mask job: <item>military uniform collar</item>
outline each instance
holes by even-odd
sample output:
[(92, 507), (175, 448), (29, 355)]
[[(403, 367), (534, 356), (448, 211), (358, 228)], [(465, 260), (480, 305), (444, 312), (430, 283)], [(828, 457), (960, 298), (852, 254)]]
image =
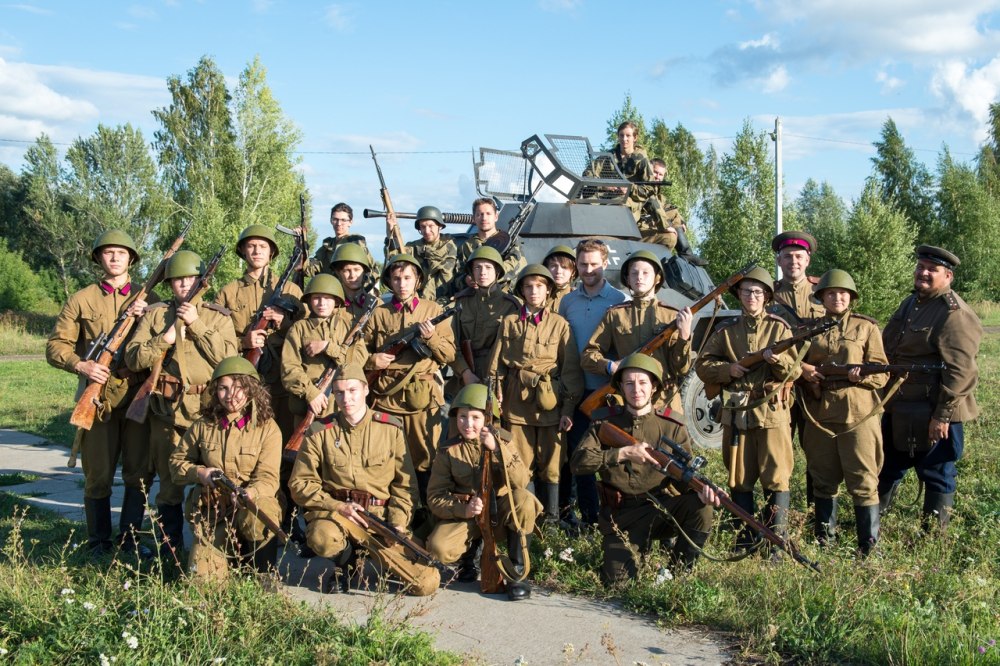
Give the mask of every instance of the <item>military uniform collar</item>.
[(416, 309), (420, 302), (418, 297), (414, 296), (407, 302), (400, 301), (394, 294), (391, 300), (392, 308), (397, 312), (402, 312), (405, 306), (411, 313)]
[(536, 325), (540, 324), (543, 318), (544, 312), (544, 308), (539, 310), (535, 314), (530, 313), (526, 305), (521, 307), (519, 317), (519, 321), (523, 322), (529, 320)]
[(355, 424), (352, 425), (348, 420), (346, 414), (341, 411), (337, 411), (337, 419), (343, 429), (347, 431), (350, 431), (361, 427), (371, 420), (372, 414), (372, 410), (367, 407), (366, 406), (364, 414), (360, 420)]
[(132, 286), (130, 282), (126, 281), (122, 287), (116, 289), (107, 280), (103, 280), (98, 283), (98, 286), (105, 295), (110, 295), (116, 292), (123, 296), (128, 296), (131, 292)]
[(259, 277), (255, 279), (251, 277), (249, 271), (245, 272), (240, 279), (244, 285), (249, 286), (258, 283), (264, 285), (268, 282), (264, 279), (271, 273), (266, 269), (264, 269)]
[(228, 430), (232, 425), (238, 430), (245, 430), (248, 426), (250, 422), (250, 415), (248, 411), (242, 414), (240, 417), (238, 413), (230, 414), (220, 419), (219, 425), (222, 430)]

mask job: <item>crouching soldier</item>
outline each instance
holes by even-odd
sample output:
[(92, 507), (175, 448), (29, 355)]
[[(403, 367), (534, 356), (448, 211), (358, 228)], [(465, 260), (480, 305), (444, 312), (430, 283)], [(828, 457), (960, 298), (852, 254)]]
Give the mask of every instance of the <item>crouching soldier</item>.
[(364, 548), (382, 571), (399, 577), (413, 595), (428, 595), (439, 586), (440, 577), (436, 569), (415, 563), (406, 558), (399, 546), (382, 542), (367, 531), (370, 515), (381, 520), (400, 533), (407, 534), (416, 493), (413, 471), (403, 436), (402, 421), (397, 417), (370, 409), (365, 405), (369, 390), (362, 367), (350, 362), (339, 369), (333, 383), (333, 394), (338, 408), (332, 415), (317, 420), (299, 452), (288, 484), (293, 500), (305, 510), (307, 544), (317, 555), (331, 559), (336, 565), (341, 589), (346, 589), (350, 573), (356, 562), (356, 549)]
[[(434, 459), (428, 490), (428, 501), (431, 511), (439, 520), (428, 538), (427, 547), (434, 557), (447, 564), (459, 561), (459, 580), (475, 580), (475, 549), (469, 546), (482, 535), (476, 519), (484, 510), (484, 502), (490, 499), (479, 496), (483, 448), (493, 452), (493, 486), (496, 499), (496, 526), (493, 531), (495, 540), (506, 541), (510, 563), (524, 571), (529, 540), (542, 506), (527, 488), (530, 472), (509, 439), (497, 439), (486, 426), (487, 386), (474, 383), (461, 389), (451, 404), (449, 415), (459, 435), (445, 442)], [(526, 582), (507, 582), (507, 598), (514, 600), (530, 598), (531, 588)], [(498, 403), (494, 402), (493, 420), (499, 417)]]
[(270, 396), (253, 365), (243, 357), (230, 357), (222, 361), (215, 370), (206, 392), (210, 398), (199, 419), (187, 431), (170, 457), (170, 468), (174, 483), (181, 485), (197, 484), (188, 495), (186, 512), (194, 537), (194, 544), (189, 553), (188, 569), (195, 577), (206, 579), (224, 579), (228, 574), (230, 560), (249, 563), (259, 572), (264, 573), (275, 566), (278, 543), (274, 533), (266, 527), (262, 519), (239, 504), (230, 491), (218, 488), (213, 477), (220, 472), (246, 491), (259, 510), (275, 524), (281, 516), (278, 493), (282, 437), (274, 418)]
[[(635, 577), (638, 570), (638, 555), (648, 553), (654, 540), (665, 540), (677, 535), (678, 528), (683, 530), (670, 554), (676, 565), (686, 568), (692, 567), (709, 536), (713, 518), (712, 506), (720, 503), (708, 486), (699, 494), (682, 487), (658, 470), (649, 449), (657, 446), (664, 436), (690, 451), (688, 435), (681, 418), (668, 408), (654, 410), (655, 394), (662, 389), (662, 371), (659, 362), (647, 355), (635, 354), (620, 362), (611, 383), (624, 400), (624, 407), (609, 407), (593, 411), (593, 424), (572, 457), (571, 466), (574, 474), (598, 473), (598, 491), (601, 501), (598, 525), (603, 541), (604, 562), (601, 574), (606, 586)], [(638, 443), (622, 448), (613, 448), (601, 442), (598, 432), (605, 421), (632, 435)]]

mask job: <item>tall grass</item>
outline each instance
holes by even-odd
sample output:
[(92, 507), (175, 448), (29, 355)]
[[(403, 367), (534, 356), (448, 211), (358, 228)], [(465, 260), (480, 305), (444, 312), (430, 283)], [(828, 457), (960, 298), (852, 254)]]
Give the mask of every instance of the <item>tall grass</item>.
[(9, 311), (0, 312), (0, 356), (13, 355), (44, 354), (46, 341), (54, 325), (55, 317), (48, 315), (32, 313)]
[(72, 443), (75, 429), (68, 421), (73, 405), (73, 399), (77, 386), (77, 380), (75, 376), (50, 366), (43, 360), (0, 361), (0, 427), (14, 429), (39, 435), (51, 441), (68, 445)]

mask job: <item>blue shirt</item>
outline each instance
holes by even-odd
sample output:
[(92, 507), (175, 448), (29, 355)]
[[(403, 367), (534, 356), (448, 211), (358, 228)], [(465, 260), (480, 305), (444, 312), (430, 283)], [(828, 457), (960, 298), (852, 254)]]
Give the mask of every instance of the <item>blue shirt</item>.
[[(604, 315), (609, 308), (629, 300), (629, 296), (612, 286), (606, 279), (601, 290), (596, 296), (589, 296), (582, 284), (562, 298), (558, 313), (567, 320), (571, 328), (581, 356), (583, 351)], [(604, 386), (607, 382), (607, 376), (584, 373), (586, 390), (590, 391)]]

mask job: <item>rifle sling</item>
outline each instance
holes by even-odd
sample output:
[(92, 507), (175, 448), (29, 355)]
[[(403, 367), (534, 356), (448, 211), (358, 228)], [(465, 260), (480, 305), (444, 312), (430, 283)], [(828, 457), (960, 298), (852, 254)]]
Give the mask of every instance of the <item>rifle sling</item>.
[(893, 384), (888, 390), (884, 396), (877, 395), (876, 403), (870, 412), (861, 419), (852, 424), (840, 433), (834, 433), (817, 422), (807, 407), (804, 396), (799, 396), (799, 403), (804, 414), (812, 424), (824, 434), (829, 437), (834, 438), (839, 434), (845, 434), (854, 430), (875, 416), (881, 414), (884, 410), (884, 406), (895, 394), (906, 380), (907, 376), (904, 374), (896, 377)]
[[(772, 390), (767, 392), (760, 398), (743, 406), (728, 408), (733, 411), (741, 411), (750, 410), (770, 402), (773, 397), (777, 395), (779, 391), (783, 390), (789, 379), (798, 368), (805, 356), (810, 346), (811, 342), (806, 340), (786, 375), (776, 384)], [(725, 394), (725, 389), (722, 390)]]

